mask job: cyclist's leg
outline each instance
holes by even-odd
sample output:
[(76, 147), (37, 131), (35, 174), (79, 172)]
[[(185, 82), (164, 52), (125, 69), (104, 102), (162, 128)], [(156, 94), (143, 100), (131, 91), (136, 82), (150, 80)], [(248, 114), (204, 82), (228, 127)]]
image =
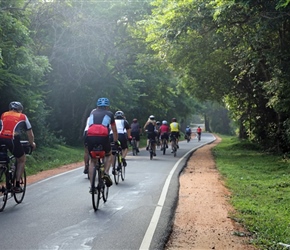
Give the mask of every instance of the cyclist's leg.
[(17, 161), (16, 181), (16, 184), (14, 188), (15, 190), (13, 191), (17, 192), (21, 192), (22, 190), (21, 186), (20, 185), (20, 180), (22, 176), (23, 176), (26, 159), (26, 154), (25, 156), (24, 150), (20, 142), (20, 139), (16, 138), (13, 141), (14, 146), (12, 154), (14, 155)]
[(136, 145), (137, 149), (136, 149), (139, 154), (140, 137), (140, 135), (138, 132), (135, 137), (136, 141)]
[(89, 154), (88, 150), (87, 145), (84, 145), (84, 169), (83, 173), (86, 174), (88, 173), (89, 165)]
[(128, 146), (127, 139), (125, 135), (126, 134), (119, 134), (118, 137), (119, 142), (120, 140), (122, 151), (122, 162), (124, 166), (127, 166), (126, 160), (125, 159), (127, 155), (128, 150)]
[(100, 139), (102, 143), (103, 149), (105, 151), (104, 166), (104, 177), (106, 180), (106, 184), (109, 188), (113, 183), (110, 177), (109, 170), (110, 172), (110, 167), (112, 163), (112, 156), (111, 145), (109, 137), (103, 137)]

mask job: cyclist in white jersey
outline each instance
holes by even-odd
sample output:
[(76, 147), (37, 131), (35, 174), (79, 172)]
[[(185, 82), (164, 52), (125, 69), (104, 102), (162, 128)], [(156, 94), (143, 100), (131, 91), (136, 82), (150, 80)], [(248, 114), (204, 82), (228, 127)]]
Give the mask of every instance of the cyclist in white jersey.
[[(121, 111), (117, 111), (115, 114), (115, 121), (118, 134), (118, 139), (120, 142), (122, 150), (122, 158), (123, 166), (127, 166), (127, 163), (125, 159), (127, 155), (128, 151), (128, 145), (127, 141), (131, 139), (131, 128), (128, 122), (125, 118), (124, 113)], [(110, 133), (110, 138), (113, 143), (112, 131)]]

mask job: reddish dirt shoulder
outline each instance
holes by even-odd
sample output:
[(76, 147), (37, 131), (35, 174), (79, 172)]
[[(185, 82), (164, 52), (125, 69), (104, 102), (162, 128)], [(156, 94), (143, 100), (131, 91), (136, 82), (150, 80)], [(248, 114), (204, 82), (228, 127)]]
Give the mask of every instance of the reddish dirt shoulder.
[(27, 177), (27, 184), (31, 184), (33, 183), (47, 178), (64, 172), (77, 168), (78, 168), (84, 165), (84, 163), (82, 162), (77, 162), (79, 163), (74, 163), (65, 165), (57, 168), (44, 171), (41, 172), (37, 174), (33, 175)]
[(180, 177), (180, 181), (179, 200), (175, 216), (173, 231), (165, 249), (169, 250), (174, 249), (196, 249), (243, 250), (252, 250), (256, 248), (248, 244), (250, 238), (235, 236), (238, 235), (247, 235), (244, 229), (228, 217), (233, 210), (228, 201), (230, 193), (225, 187), (223, 182), (216, 168), (211, 149), (219, 143), (221, 140), (218, 136), (216, 141), (197, 150), (190, 158), (186, 167)]

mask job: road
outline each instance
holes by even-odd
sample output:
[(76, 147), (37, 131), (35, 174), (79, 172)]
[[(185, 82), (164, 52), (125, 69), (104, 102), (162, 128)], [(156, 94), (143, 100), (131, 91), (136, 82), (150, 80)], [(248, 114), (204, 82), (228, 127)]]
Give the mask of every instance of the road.
[(63, 249), (82, 249), (86, 250), (103, 249), (131, 249), (163, 249), (164, 243), (169, 235), (175, 208), (178, 200), (178, 177), (180, 172), (186, 164), (186, 161), (194, 150), (215, 140), (214, 136), (208, 133), (203, 133), (200, 143), (195, 138), (188, 143), (184, 141), (180, 142), (180, 148), (174, 158), (169, 149), (164, 156), (158, 150), (157, 155), (153, 160), (149, 160), (149, 152), (143, 149), (137, 157), (129, 154), (127, 158), (126, 179), (118, 185), (113, 185), (110, 189), (109, 198), (106, 203), (101, 203), (99, 210), (95, 212), (92, 207), (89, 191), (89, 181), (82, 172), (83, 167), (41, 181), (28, 186), (23, 203), (16, 205), (13, 199), (8, 200), (4, 212), (0, 213), (1, 227), (0, 231), (1, 239), (1, 249), (42, 249), (58, 250)]

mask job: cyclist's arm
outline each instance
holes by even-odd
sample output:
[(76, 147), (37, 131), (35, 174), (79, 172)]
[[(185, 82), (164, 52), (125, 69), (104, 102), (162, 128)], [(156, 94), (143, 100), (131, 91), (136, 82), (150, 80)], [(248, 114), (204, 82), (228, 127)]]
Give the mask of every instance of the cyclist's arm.
[(111, 125), (111, 129), (113, 133), (113, 139), (115, 142), (118, 141), (118, 135), (116, 125), (115, 123)]
[(147, 121), (144, 126), (145, 127), (143, 127), (145, 131), (146, 129), (146, 128), (149, 122)]
[(29, 142), (33, 149), (37, 148), (36, 147), (36, 145), (34, 141), (34, 135), (32, 129), (30, 129), (26, 131), (28, 138)]

